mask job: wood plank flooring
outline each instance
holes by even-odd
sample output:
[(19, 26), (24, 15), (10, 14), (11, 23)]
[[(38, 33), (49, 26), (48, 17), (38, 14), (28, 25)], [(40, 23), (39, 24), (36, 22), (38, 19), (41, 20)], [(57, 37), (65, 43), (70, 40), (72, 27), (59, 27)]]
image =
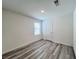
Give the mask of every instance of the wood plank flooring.
[(2, 55), (2, 58), (5, 59), (76, 59), (74, 54), (73, 49), (72, 47), (61, 44), (55, 43), (51, 41), (47, 40), (41, 40), (34, 42), (28, 45), (23, 47), (9, 52)]

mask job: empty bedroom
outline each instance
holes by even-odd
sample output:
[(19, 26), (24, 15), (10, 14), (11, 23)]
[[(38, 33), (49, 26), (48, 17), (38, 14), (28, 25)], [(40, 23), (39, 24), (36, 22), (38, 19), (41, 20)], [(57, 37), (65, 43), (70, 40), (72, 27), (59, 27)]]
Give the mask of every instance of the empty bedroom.
[(76, 32), (75, 28), (76, 16), (76, 9), (75, 11), (76, 5), (76, 0), (2, 0), (2, 59), (76, 59), (76, 35), (75, 37)]

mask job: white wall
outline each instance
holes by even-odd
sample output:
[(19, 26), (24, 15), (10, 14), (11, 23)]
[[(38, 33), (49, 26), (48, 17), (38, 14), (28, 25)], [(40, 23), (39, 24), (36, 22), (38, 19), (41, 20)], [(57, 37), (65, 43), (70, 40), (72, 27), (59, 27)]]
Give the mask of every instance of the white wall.
[(73, 16), (73, 30), (74, 28), (73, 33), (74, 33), (73, 36), (74, 34), (73, 39), (74, 37), (73, 41), (73, 45), (75, 54), (76, 54), (76, 11), (74, 11)]
[(34, 29), (33, 31), (34, 27), (33, 29), (33, 23), (36, 22), (40, 22), (40, 21), (32, 19), (33, 18), (29, 18), (16, 13), (10, 12), (12, 11), (3, 10), (3, 14), (2, 17), (3, 15), (2, 19), (3, 17), (2, 22), (2, 28), (3, 26), (2, 31), (2, 42), (3, 48), (2, 46), (3, 53), (4, 53), (17, 48), (28, 44), (32, 42), (40, 39), (41, 37), (41, 35), (37, 36), (32, 35), (35, 33), (33, 33)]
[(51, 40), (55, 42), (60, 43), (71, 46), (73, 45), (73, 15), (74, 14), (70, 13), (68, 14), (67, 14), (63, 16), (58, 17), (48, 20), (43, 21), (43, 34), (45, 35), (43, 35), (45, 39)]

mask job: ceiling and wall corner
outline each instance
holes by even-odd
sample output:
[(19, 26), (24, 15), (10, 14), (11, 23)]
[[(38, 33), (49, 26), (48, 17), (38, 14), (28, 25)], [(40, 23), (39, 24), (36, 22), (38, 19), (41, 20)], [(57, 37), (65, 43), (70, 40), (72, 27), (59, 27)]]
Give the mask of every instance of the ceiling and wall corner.
[[(5, 9), (11, 10), (16, 12), (21, 13), (25, 15), (26, 15), (39, 19), (43, 20), (50, 19), (54, 17), (60, 16), (74, 11), (75, 7), (75, 2), (77, 1), (73, 0), (59, 0), (59, 6), (56, 7), (55, 3), (54, 5), (54, 0), (2, 0), (2, 7)], [(43, 12), (45, 13), (41, 13), (41, 10), (45, 11)]]

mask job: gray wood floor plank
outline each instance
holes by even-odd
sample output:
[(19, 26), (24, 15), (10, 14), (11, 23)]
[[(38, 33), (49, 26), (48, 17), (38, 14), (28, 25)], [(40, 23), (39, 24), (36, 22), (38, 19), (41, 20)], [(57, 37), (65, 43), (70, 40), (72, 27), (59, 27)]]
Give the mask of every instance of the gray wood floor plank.
[(30, 45), (24, 47), (18, 50), (18, 49), (5, 54), (1, 57), (4, 59), (76, 59), (74, 52), (72, 47), (61, 44), (53, 42), (49, 40), (40, 40)]

